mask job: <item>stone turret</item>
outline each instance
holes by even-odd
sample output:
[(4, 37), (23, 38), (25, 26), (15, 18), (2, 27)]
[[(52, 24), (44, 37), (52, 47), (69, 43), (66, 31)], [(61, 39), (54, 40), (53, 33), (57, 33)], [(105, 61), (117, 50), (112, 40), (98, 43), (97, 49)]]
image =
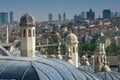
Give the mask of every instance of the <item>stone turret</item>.
[(76, 35), (72, 33), (68, 34), (65, 40), (67, 41), (65, 43), (67, 51), (67, 54), (70, 48), (71, 54), (70, 55), (74, 64), (75, 67), (78, 67), (78, 39)]
[(26, 57), (35, 57), (35, 24), (34, 17), (29, 14), (26, 14), (22, 16), (20, 20), (21, 34), (21, 48), (20, 46), (21, 52), (21, 56)]
[(104, 58), (106, 55), (104, 47), (104, 44), (100, 43), (99, 46), (98, 45), (94, 53), (94, 59), (95, 63), (94, 61), (95, 67), (95, 72), (100, 72), (102, 67), (103, 67), (104, 63)]

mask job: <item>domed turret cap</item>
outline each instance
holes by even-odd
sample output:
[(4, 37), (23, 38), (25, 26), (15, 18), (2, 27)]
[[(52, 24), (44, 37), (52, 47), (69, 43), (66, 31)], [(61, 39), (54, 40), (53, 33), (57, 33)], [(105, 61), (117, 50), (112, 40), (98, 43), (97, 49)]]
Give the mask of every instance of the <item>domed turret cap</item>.
[(34, 17), (33, 16), (29, 14), (26, 14), (22, 16), (20, 20), (20, 26), (23, 27), (34, 27), (35, 23)]
[(78, 43), (78, 39), (76, 35), (72, 33), (71, 33), (67, 35), (66, 39), (66, 43), (70, 44), (73, 43), (71, 44)]

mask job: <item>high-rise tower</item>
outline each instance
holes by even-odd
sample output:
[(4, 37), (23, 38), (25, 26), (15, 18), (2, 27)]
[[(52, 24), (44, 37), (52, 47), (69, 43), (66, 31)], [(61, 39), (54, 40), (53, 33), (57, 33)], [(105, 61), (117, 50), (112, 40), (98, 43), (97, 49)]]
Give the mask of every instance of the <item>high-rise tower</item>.
[(53, 16), (52, 13), (49, 13), (48, 16), (49, 21), (51, 24), (53, 20)]
[(35, 23), (34, 19), (31, 15), (27, 14), (26, 14), (22, 16), (20, 20), (21, 34), (21, 54), (22, 52), (21, 56), (28, 57), (35, 57)]
[(0, 24), (8, 24), (8, 13), (6, 12), (0, 12)]
[(61, 21), (61, 14), (58, 15), (58, 20)]
[(63, 16), (63, 21), (66, 21), (66, 13), (64, 11)]
[(13, 24), (14, 19), (13, 15), (13, 11), (10, 11), (10, 24)]
[(96, 19), (95, 18), (95, 12), (92, 11), (92, 9), (90, 9), (89, 12), (86, 13), (87, 19), (92, 20)]
[(111, 10), (107, 9), (103, 10), (103, 16), (104, 20), (106, 18), (111, 18)]

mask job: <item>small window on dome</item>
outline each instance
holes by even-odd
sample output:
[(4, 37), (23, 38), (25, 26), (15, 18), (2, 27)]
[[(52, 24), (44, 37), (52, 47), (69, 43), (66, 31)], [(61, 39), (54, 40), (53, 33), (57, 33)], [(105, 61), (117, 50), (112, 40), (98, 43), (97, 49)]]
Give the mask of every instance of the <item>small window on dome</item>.
[(29, 28), (28, 33), (28, 37), (31, 37), (31, 30)]
[(26, 30), (23, 30), (23, 37), (26, 37)]

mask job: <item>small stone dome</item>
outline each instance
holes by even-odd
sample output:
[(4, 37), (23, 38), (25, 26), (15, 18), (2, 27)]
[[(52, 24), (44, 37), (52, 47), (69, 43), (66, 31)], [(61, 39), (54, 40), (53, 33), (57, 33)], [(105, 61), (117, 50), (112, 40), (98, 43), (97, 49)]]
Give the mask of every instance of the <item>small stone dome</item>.
[(20, 20), (20, 26), (23, 27), (34, 27), (35, 23), (34, 17), (33, 16), (29, 14), (26, 14), (22, 16)]
[(62, 60), (63, 58), (61, 54), (59, 52), (56, 56), (56, 58)]
[(78, 43), (78, 39), (76, 35), (72, 33), (71, 33), (67, 35), (66, 39), (66, 43), (70, 44), (73, 43), (71, 44)]
[[(11, 80), (9, 79), (22, 80), (86, 80), (86, 79), (85, 75), (73, 66), (63, 61), (55, 59), (41, 58), (33, 58), (21, 57), (17, 58), (13, 57), (1, 57), (0, 60), (0, 79), (4, 79)], [(92, 79), (87, 78), (90, 80)], [(93, 79), (96, 80), (98, 79)]]
[(71, 57), (69, 55), (66, 61), (70, 64), (74, 65), (74, 63)]
[(104, 71), (108, 72), (106, 71), (111, 71), (111, 70), (108, 65), (104, 64), (106, 65), (103, 65), (102, 69), (100, 70), (104, 72)]

